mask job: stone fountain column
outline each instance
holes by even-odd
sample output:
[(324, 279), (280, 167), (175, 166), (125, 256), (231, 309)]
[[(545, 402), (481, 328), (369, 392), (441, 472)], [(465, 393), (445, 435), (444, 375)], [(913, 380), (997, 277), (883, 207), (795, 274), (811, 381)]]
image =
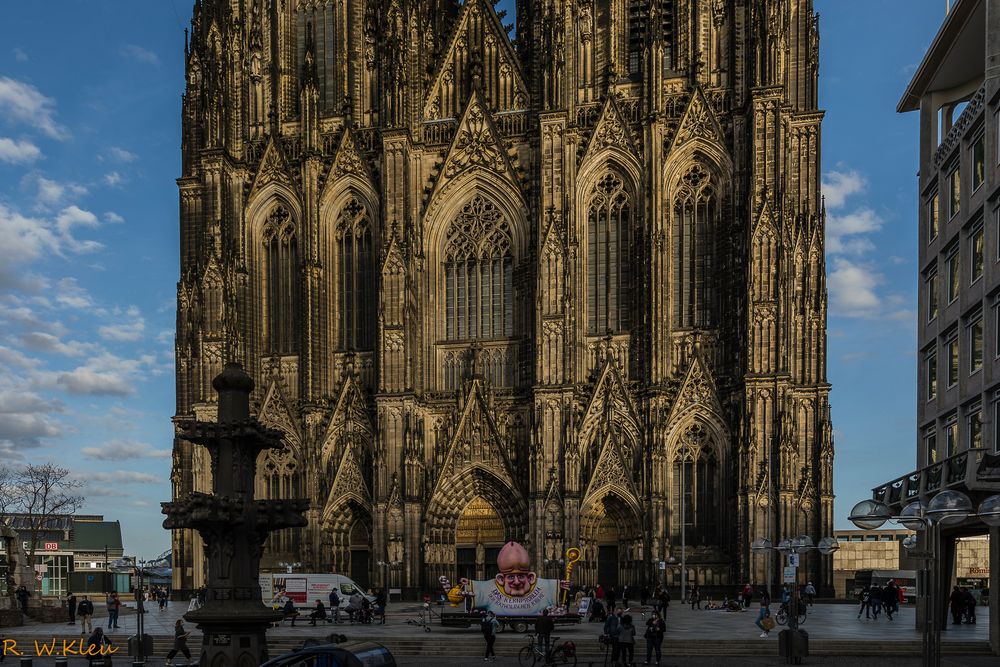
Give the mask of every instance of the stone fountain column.
[(276, 530), (307, 525), (304, 513), (310, 502), (306, 499), (254, 500), (254, 485), (257, 458), (262, 451), (281, 447), (282, 432), (264, 427), (250, 415), (249, 398), (255, 384), (238, 363), (229, 363), (213, 381), (213, 387), (218, 393), (218, 422), (193, 421), (180, 424), (180, 437), (208, 449), (211, 460), (213, 494), (194, 492), (173, 502), (162, 503), (163, 527), (169, 529), (189, 528), (199, 531), (204, 543), (207, 563), (207, 602), (199, 609), (183, 616), (204, 632), (199, 663), (207, 667), (256, 667), (267, 660), (266, 629), (282, 616), (263, 604), (259, 582), (259, 566), (264, 543), (270, 533)]

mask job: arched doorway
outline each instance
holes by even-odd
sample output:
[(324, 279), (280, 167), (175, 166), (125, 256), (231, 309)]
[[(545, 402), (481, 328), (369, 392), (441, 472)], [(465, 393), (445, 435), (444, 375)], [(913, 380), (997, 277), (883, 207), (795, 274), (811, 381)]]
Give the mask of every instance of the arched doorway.
[(495, 565), (498, 554), (505, 541), (505, 529), (500, 515), (490, 503), (480, 496), (476, 496), (467, 505), (458, 519), (456, 530), (456, 574), (458, 578), (467, 578), (482, 581), (493, 574), (491, 565)]
[(615, 520), (608, 516), (604, 516), (597, 528), (596, 540), (598, 551), (597, 574), (598, 581), (606, 587), (611, 586), (617, 587), (619, 583), (619, 543), (621, 538), (619, 527)]
[(366, 589), (370, 588), (370, 572), (371, 536), (367, 523), (358, 519), (351, 528), (350, 537), (350, 576), (353, 581)]
[(592, 585), (600, 584), (604, 587), (641, 584), (642, 546), (641, 523), (634, 504), (627, 502), (615, 492), (606, 492), (585, 503), (581, 516), (581, 541), (586, 558), (583, 568), (583, 580)]

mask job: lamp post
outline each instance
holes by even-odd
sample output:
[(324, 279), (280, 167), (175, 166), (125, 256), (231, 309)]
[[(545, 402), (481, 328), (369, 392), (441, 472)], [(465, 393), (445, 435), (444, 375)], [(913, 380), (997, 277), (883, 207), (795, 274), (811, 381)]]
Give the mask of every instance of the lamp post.
[[(965, 493), (955, 490), (946, 490), (935, 495), (928, 504), (918, 499), (910, 503), (896, 516), (885, 503), (875, 500), (864, 500), (856, 504), (848, 519), (861, 530), (876, 530), (889, 521), (895, 521), (908, 528), (925, 534), (925, 550), (920, 554), (924, 561), (921, 584), (923, 593), (923, 667), (940, 667), (941, 661), (940, 637), (942, 621), (942, 602), (936, 599), (940, 592), (941, 536), (941, 526), (960, 524), (970, 517), (977, 517), (987, 525), (993, 527), (1000, 526), (1000, 494), (988, 497), (979, 504), (978, 511), (974, 513), (972, 502)], [(912, 550), (920, 545), (920, 540), (910, 537), (904, 540), (904, 547)]]
[[(808, 634), (799, 630), (798, 618), (800, 605), (797, 575), (793, 584), (788, 612), (788, 630), (781, 630), (779, 645), (780, 654), (784, 656), (789, 663), (799, 663), (802, 657), (808, 655)], [(769, 554), (774, 550), (784, 555), (795, 554), (801, 555), (815, 549), (824, 555), (830, 555), (839, 549), (839, 544), (834, 537), (823, 537), (816, 545), (808, 535), (803, 534), (793, 538), (784, 538), (775, 547), (768, 538), (759, 538), (750, 545), (754, 554)]]

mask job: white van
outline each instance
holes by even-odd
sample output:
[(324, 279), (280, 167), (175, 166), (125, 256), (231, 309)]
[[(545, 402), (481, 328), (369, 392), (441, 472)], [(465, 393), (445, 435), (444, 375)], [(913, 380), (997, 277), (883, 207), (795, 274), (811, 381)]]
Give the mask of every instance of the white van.
[(332, 590), (336, 589), (340, 600), (339, 608), (345, 611), (349, 604), (349, 598), (356, 591), (360, 592), (374, 605), (375, 597), (367, 594), (363, 588), (347, 576), (338, 574), (298, 573), (289, 574), (281, 573), (261, 573), (259, 578), (264, 604), (275, 609), (281, 609), (289, 598), (298, 609), (314, 608), (316, 600), (321, 600), (325, 606), (329, 606), (329, 597)]

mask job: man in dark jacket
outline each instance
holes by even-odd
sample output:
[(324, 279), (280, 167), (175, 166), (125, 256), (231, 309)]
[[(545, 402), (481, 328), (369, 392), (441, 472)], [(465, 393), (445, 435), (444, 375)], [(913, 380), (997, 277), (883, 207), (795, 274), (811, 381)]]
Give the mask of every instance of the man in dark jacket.
[(85, 635), (93, 631), (92, 618), (94, 611), (94, 606), (87, 596), (83, 596), (83, 598), (78, 605), (77, 611), (81, 619), (81, 634)]
[(16, 591), (15, 595), (21, 609), (22, 613), (27, 614), (28, 608), (28, 600), (31, 596), (31, 594), (23, 584)]
[(339, 623), (339, 610), (341, 601), (336, 588), (332, 588), (329, 597), (329, 602), (331, 614), (331, 619), (333, 623)]
[(888, 619), (891, 621), (898, 608), (898, 594), (899, 590), (894, 580), (891, 580), (882, 590), (882, 605)]
[(76, 625), (77, 601), (76, 596), (70, 591), (67, 596), (66, 605), (67, 603), (68, 625)]
[(552, 619), (549, 615), (546, 608), (535, 624), (535, 629), (537, 636), (537, 640), (538, 646), (542, 648), (547, 656), (550, 646), (551, 635), (555, 627)]
[(315, 626), (317, 620), (326, 620), (326, 610), (322, 601), (317, 598), (314, 610), (310, 615), (310, 625)]

